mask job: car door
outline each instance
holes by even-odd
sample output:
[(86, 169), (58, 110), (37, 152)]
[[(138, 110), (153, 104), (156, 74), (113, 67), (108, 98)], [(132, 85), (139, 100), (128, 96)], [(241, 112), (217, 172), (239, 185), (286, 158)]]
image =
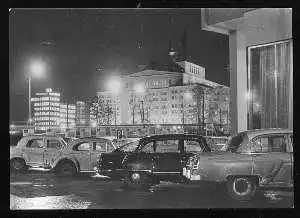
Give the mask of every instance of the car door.
[(62, 151), (63, 145), (61, 141), (61, 140), (53, 138), (47, 138), (46, 141), (46, 146), (44, 152), (44, 166), (46, 167), (50, 167), (57, 158), (58, 156), (62, 154)]
[(91, 153), (91, 157), (90, 170), (94, 170), (94, 168), (97, 164), (97, 160), (100, 154), (103, 153), (108, 153), (113, 151), (114, 149), (114, 147), (111, 141), (104, 139), (100, 139), (96, 141), (93, 141), (93, 144)]
[(72, 147), (72, 151), (71, 154), (79, 163), (80, 167), (80, 171), (90, 171), (91, 169), (91, 155), (92, 145), (92, 141), (88, 140), (84, 140), (86, 141), (81, 141), (77, 143)]
[(253, 174), (259, 175), (263, 178), (262, 182), (266, 185), (279, 185), (286, 186), (291, 182), (292, 178), (292, 164), (291, 156), (289, 152), (287, 152), (288, 140), (287, 134), (266, 134), (257, 137), (252, 141), (252, 145), (254, 149), (252, 153), (253, 163), (254, 163), (253, 170)]
[(154, 148), (155, 150), (153, 158), (154, 172), (155, 173), (163, 175), (181, 175), (182, 170), (182, 166), (181, 159), (183, 154), (182, 153), (182, 149), (180, 149), (180, 140), (178, 139), (162, 139), (160, 140), (156, 140), (154, 144)]
[(32, 166), (36, 166), (38, 167), (43, 165), (43, 160), (45, 145), (43, 137), (40, 137), (36, 138), (32, 138), (28, 140), (25, 146), (24, 151), (24, 152), (27, 157), (27, 159), (28, 165)]

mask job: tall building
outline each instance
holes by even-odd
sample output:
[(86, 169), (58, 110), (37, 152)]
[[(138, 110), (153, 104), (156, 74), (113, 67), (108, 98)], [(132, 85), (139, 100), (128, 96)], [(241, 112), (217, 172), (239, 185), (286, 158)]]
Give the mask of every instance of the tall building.
[(86, 102), (81, 101), (77, 101), (76, 103), (75, 116), (75, 120), (76, 126), (84, 126), (89, 125), (89, 117), (90, 115), (88, 106)]
[(30, 98), (33, 103), (34, 117), (35, 128), (43, 130), (52, 129), (58, 129), (59, 127), (60, 115), (60, 93), (52, 92), (52, 88), (47, 88), (45, 93), (36, 93), (34, 98)]
[(60, 103), (60, 128), (63, 129), (70, 128), (75, 126), (75, 106), (74, 104)]

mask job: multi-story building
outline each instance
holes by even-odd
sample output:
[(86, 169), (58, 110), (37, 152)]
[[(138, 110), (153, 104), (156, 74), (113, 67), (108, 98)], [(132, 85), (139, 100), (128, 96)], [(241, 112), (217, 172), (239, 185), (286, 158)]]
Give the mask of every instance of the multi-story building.
[(90, 115), (88, 106), (86, 102), (81, 101), (77, 101), (76, 103), (75, 110), (75, 120), (76, 126), (84, 126), (89, 125), (89, 117)]
[(60, 93), (52, 92), (52, 88), (47, 88), (45, 93), (36, 93), (34, 98), (30, 98), (33, 103), (34, 115), (34, 119), (35, 127), (38, 129), (44, 130), (51, 129), (58, 129), (59, 127), (60, 115)]
[(75, 106), (74, 104), (60, 103), (60, 128), (63, 129), (70, 128), (75, 126)]
[[(208, 119), (212, 116), (218, 115), (219, 120), (223, 125), (229, 122), (228, 118), (224, 119), (223, 113), (228, 114), (228, 106), (222, 106), (221, 112), (218, 108), (210, 106), (214, 102), (218, 105), (224, 104), (228, 105), (229, 93), (227, 90), (227, 102), (224, 97), (223, 100), (215, 100), (215, 90), (221, 89), (217, 87), (223, 87), (224, 91), (230, 88), (205, 79), (205, 68), (186, 61), (176, 62), (176, 64), (179, 70), (172, 72), (165, 70), (160, 70), (146, 69), (140, 72), (131, 74), (123, 78), (124, 88), (118, 96), (108, 92), (98, 92), (97, 94), (99, 99), (102, 99), (103, 105), (107, 105), (107, 108), (111, 107), (113, 112), (116, 111), (116, 124), (140, 124), (144, 123), (155, 124), (197, 124), (202, 123), (217, 122), (217, 119)], [(114, 124), (113, 119), (106, 120), (108, 124)], [(216, 113), (209, 112), (213, 107)], [(106, 113), (107, 118), (109, 118), (110, 113)], [(220, 117), (218, 113), (221, 113)]]

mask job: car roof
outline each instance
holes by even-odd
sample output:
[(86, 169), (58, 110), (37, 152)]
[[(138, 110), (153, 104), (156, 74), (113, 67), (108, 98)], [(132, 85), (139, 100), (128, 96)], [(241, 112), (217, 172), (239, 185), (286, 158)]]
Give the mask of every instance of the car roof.
[(282, 133), (286, 133), (293, 134), (293, 130), (281, 128), (270, 128), (266, 129), (257, 129), (249, 130), (241, 132), (239, 133), (241, 134), (245, 134), (247, 135), (249, 139), (251, 139), (259, 135), (266, 134), (271, 134)]
[(200, 138), (204, 139), (204, 137), (200, 135), (195, 134), (191, 134), (177, 133), (172, 133), (174, 134), (170, 133), (172, 134), (161, 134), (146, 136), (140, 139), (143, 140), (152, 139), (169, 138), (175, 137), (178, 138), (196, 138), (200, 139)]

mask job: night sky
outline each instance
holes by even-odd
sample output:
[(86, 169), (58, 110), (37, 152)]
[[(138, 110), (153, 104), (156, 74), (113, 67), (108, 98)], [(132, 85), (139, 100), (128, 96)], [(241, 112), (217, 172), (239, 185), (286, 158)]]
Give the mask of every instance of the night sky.
[(187, 54), (194, 63), (206, 68), (206, 78), (213, 81), (229, 86), (229, 73), (227, 69), (229, 61), (229, 45), (228, 36), (201, 30), (201, 18), (200, 9), (186, 10), (95, 10), (36, 10), (13, 10), (9, 17), (9, 62), (10, 106), (10, 120), (15, 121), (22, 121), (27, 119), (28, 113), (28, 84), (27, 80), (28, 64), (31, 59), (39, 59), (47, 63), (44, 78), (32, 78), (32, 93), (43, 91), (49, 87), (56, 91), (61, 92), (61, 102), (74, 103), (75, 100), (83, 100), (96, 95), (96, 91), (104, 89), (105, 78), (112, 74), (126, 75), (137, 71), (137, 66), (148, 64), (152, 56), (159, 57), (167, 53), (170, 39), (173, 47), (176, 51), (180, 44), (184, 28), (187, 27)]

